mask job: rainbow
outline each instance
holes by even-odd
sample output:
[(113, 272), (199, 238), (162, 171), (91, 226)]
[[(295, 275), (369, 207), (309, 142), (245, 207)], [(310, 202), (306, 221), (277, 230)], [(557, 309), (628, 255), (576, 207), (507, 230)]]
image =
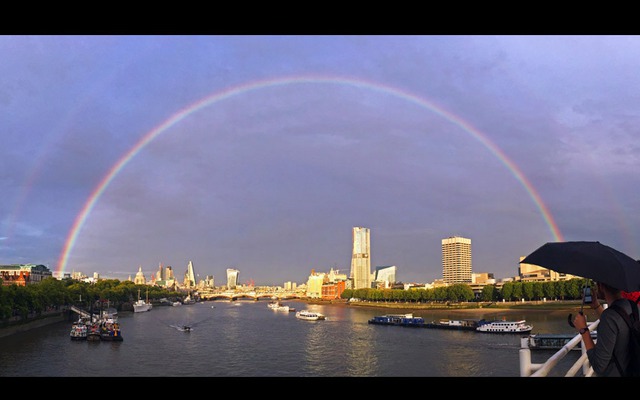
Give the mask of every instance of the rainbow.
[(146, 146), (162, 133), (187, 117), (211, 105), (237, 95), (266, 88), (296, 84), (333, 84), (350, 86), (396, 96), (431, 111), (463, 129), (483, 145), (504, 164), (511, 173), (524, 188), (537, 207), (556, 241), (563, 241), (562, 235), (551, 214), (532, 184), (513, 161), (496, 145), (489, 138), (466, 121), (437, 105), (423, 98), (404, 90), (375, 82), (343, 77), (317, 76), (295, 76), (253, 81), (216, 92), (201, 99), (178, 111), (146, 134), (113, 165), (92, 192), (80, 212), (76, 217), (64, 245), (58, 261), (57, 273), (62, 275), (79, 233), (96, 203), (109, 185), (122, 169)]

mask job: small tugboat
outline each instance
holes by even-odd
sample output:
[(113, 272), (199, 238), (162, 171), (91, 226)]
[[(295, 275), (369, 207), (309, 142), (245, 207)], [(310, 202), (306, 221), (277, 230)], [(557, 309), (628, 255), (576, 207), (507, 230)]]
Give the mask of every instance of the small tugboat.
[(124, 341), (121, 333), (119, 324), (117, 322), (107, 321), (103, 321), (101, 325), (100, 332), (100, 337), (102, 341)]
[(99, 322), (100, 330), (100, 337), (102, 341), (123, 341), (122, 333), (121, 332), (116, 313), (111, 313), (107, 312), (102, 314), (102, 317)]

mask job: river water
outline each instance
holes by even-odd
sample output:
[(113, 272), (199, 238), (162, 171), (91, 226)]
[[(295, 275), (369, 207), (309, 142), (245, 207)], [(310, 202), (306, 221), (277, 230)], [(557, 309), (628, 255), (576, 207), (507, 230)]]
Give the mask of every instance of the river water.
[[(145, 313), (120, 312), (119, 319), (124, 340), (120, 342), (90, 342), (69, 340), (70, 322), (62, 322), (3, 338), (0, 342), (0, 376), (5, 377), (519, 377), (520, 336), (434, 329), (371, 325), (366, 321), (373, 316), (408, 311), (344, 306), (309, 304), (293, 301), (283, 303), (300, 310), (305, 308), (325, 314), (327, 319), (323, 321), (305, 321), (297, 319), (294, 312), (275, 311), (267, 307), (268, 301), (237, 300), (233, 301), (211, 301), (175, 307), (157, 306)], [(573, 333), (564, 314), (536, 311), (524, 311), (505, 315), (508, 320), (525, 319), (534, 326), (533, 333)], [(418, 310), (413, 315), (424, 317), (427, 322), (441, 318), (481, 318), (492, 319), (501, 314), (469, 314)], [(543, 362), (554, 352), (538, 351), (533, 352), (533, 362)], [(192, 332), (181, 332), (174, 325), (191, 324)], [(579, 351), (573, 351), (568, 360), (576, 360)]]

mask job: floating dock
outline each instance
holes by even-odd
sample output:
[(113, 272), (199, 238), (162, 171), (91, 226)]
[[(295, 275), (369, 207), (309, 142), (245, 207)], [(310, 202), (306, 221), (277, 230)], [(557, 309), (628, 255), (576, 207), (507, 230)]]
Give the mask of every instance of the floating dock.
[[(559, 350), (567, 344), (579, 334), (576, 333), (574, 334), (534, 334), (530, 335), (526, 338), (523, 338), (523, 347), (527, 347), (533, 350)], [(597, 332), (592, 330), (591, 335), (594, 341), (597, 339)], [(573, 350), (577, 350), (581, 349), (581, 340), (580, 344), (574, 347)]]

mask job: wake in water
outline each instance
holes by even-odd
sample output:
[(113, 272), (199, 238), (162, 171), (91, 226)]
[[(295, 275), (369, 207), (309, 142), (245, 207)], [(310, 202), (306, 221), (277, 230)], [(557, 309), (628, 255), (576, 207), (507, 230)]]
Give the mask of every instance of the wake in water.
[(193, 323), (171, 324), (169, 326), (180, 331), (185, 332), (191, 332), (193, 329), (193, 327), (203, 322), (208, 320), (213, 317), (210, 316), (201, 320), (197, 321)]
[(191, 332), (192, 328), (190, 325), (179, 325), (173, 324), (169, 326), (183, 332)]

